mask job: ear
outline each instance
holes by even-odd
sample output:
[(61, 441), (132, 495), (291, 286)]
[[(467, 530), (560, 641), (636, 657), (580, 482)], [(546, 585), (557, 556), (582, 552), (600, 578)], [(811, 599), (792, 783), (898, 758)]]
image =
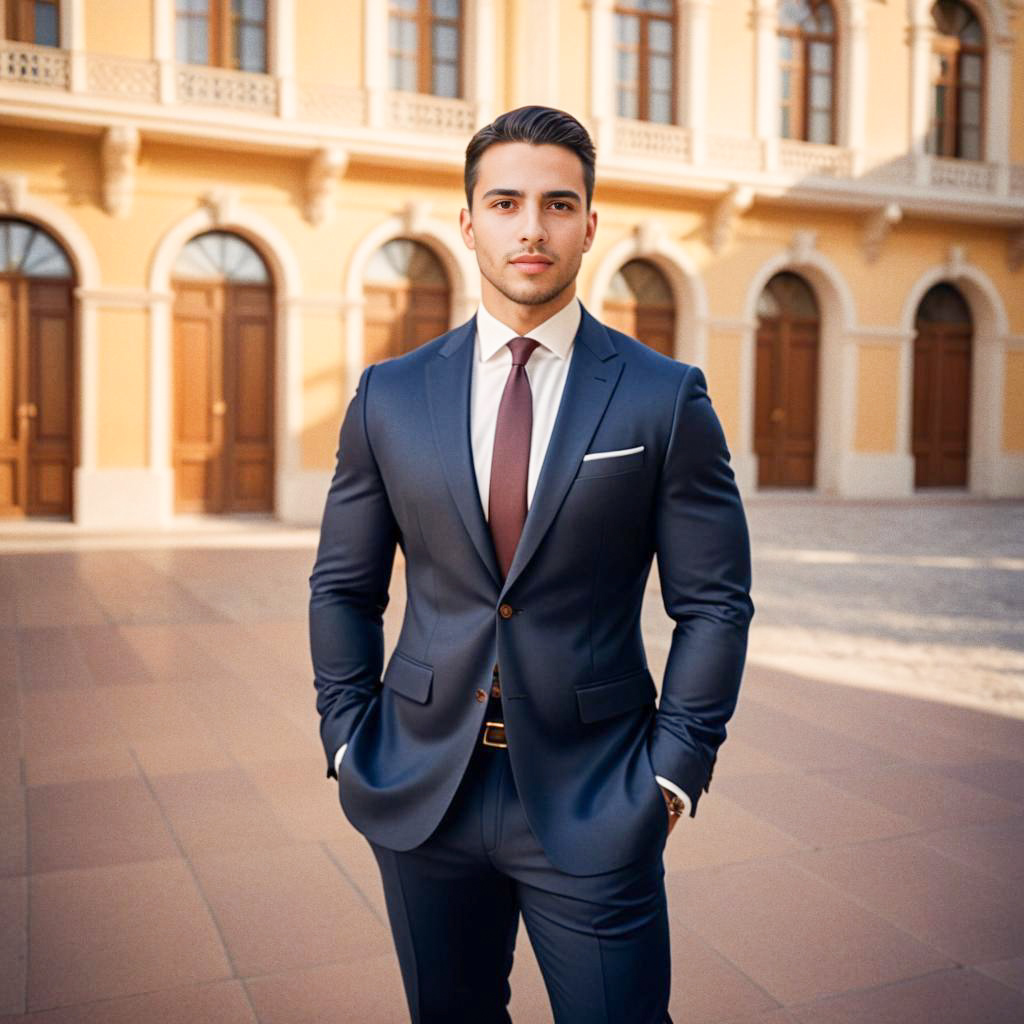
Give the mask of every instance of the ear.
[(587, 216), (587, 227), (582, 251), (585, 252), (589, 251), (593, 243), (596, 232), (597, 224), (597, 212), (594, 210), (590, 210)]
[(471, 250), (475, 250), (475, 240), (473, 232), (472, 219), (471, 212), (467, 209), (463, 208), (460, 212), (459, 219), (459, 227), (462, 238), (467, 248)]

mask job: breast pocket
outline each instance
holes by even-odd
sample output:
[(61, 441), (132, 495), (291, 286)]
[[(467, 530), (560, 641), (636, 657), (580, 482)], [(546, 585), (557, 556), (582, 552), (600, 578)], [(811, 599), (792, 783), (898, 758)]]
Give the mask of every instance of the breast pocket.
[(645, 449), (627, 454), (605, 456), (592, 458), (584, 459), (581, 464), (576, 476), (576, 480), (613, 476), (639, 471), (644, 467), (646, 454)]

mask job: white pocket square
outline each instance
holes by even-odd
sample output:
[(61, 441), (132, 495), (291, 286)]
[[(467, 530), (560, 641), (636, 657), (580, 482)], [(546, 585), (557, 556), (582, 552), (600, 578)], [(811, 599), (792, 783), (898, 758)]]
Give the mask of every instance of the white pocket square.
[(645, 451), (645, 446), (641, 445), (633, 448), (603, 452), (594, 452), (586, 454), (583, 459), (583, 462), (602, 459), (617, 458), (639, 453)]

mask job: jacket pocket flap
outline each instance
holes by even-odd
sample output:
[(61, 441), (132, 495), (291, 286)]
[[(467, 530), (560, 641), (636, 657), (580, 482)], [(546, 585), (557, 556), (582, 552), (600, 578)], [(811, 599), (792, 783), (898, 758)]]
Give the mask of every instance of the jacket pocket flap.
[(636, 708), (654, 704), (656, 690), (649, 672), (645, 669), (628, 675), (578, 688), (576, 692), (581, 720), (588, 723), (602, 720)]
[(422, 704), (429, 700), (432, 686), (433, 671), (431, 667), (412, 660), (396, 651), (390, 661), (383, 678), (383, 685), (407, 698)]

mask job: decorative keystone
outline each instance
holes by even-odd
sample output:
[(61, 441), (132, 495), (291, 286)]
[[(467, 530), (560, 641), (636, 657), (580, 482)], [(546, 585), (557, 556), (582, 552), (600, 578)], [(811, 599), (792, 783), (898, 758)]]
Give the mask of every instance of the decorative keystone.
[(229, 225), (235, 222), (239, 201), (238, 191), (233, 188), (223, 187), (208, 191), (203, 196), (201, 201), (203, 206), (209, 214), (214, 227), (221, 228)]
[(754, 200), (754, 193), (751, 187), (734, 184), (714, 208), (710, 226), (710, 241), (712, 250), (718, 254), (732, 239), (738, 219), (751, 208)]
[(9, 214), (17, 214), (23, 209), (28, 190), (27, 175), (19, 173), (0, 176), (0, 210)]
[(895, 203), (890, 203), (870, 214), (865, 222), (862, 238), (862, 246), (866, 259), (870, 262), (875, 262), (880, 255), (883, 246), (894, 226), (902, 220), (903, 212), (899, 204)]
[(125, 217), (131, 212), (135, 187), (135, 174), (140, 143), (140, 135), (138, 129), (130, 125), (117, 125), (108, 128), (103, 135), (101, 150), (101, 180), (102, 204), (105, 211), (113, 217)]

